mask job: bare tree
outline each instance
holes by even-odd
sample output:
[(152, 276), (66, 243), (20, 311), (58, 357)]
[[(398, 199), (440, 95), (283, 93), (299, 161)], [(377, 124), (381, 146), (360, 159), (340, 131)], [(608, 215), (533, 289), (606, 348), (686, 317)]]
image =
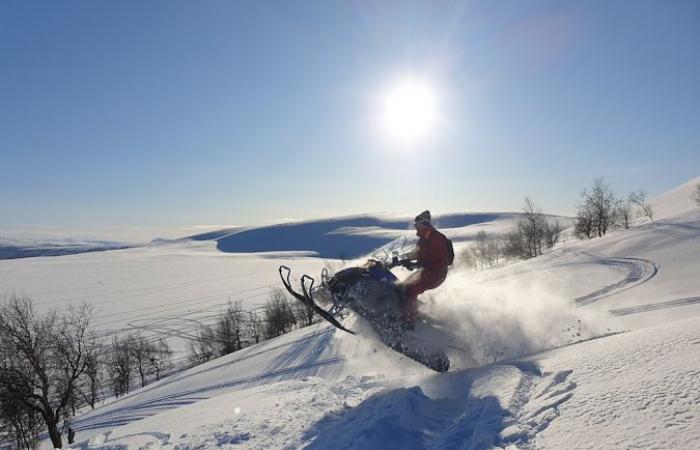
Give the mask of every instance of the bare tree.
[(574, 230), (575, 235), (580, 239), (591, 239), (593, 236), (595, 226), (594, 225), (595, 221), (593, 209), (585, 204), (581, 204), (578, 208)]
[(477, 233), (471, 243), (462, 253), (462, 260), (464, 264), (475, 270), (483, 270), (497, 264), (501, 257), (501, 248), (497, 238), (491, 236), (482, 230)]
[(296, 319), (286, 294), (279, 288), (273, 288), (270, 293), (270, 297), (265, 307), (265, 334), (266, 338), (272, 338), (286, 333), (290, 331), (296, 323)]
[(173, 352), (166, 340), (161, 338), (156, 341), (151, 343), (149, 358), (150, 365), (156, 376), (156, 380), (160, 380), (162, 371), (170, 367), (171, 360)]
[(293, 311), (296, 321), (299, 327), (304, 327), (312, 325), (316, 316), (314, 310), (306, 304), (299, 302), (293, 302)]
[(247, 321), (248, 329), (247, 333), (251, 340), (256, 344), (260, 342), (264, 330), (262, 320), (259, 314), (254, 311), (248, 311), (248, 319)]
[(511, 256), (518, 256), (524, 258), (531, 258), (543, 254), (543, 248), (551, 248), (558, 242), (561, 231), (561, 224), (557, 221), (549, 221), (546, 217), (530, 198), (525, 197), (525, 203), (523, 209), (523, 217), (517, 221), (515, 230), (506, 236), (504, 245), (505, 247), (504, 254)]
[(638, 213), (640, 217), (645, 217), (649, 219), (653, 222), (654, 220), (654, 215), (653, 210), (651, 206), (647, 201), (648, 195), (646, 191), (642, 189), (631, 193), (630, 193), (628, 197), (629, 202), (634, 205), (638, 207)]
[(211, 327), (204, 325), (200, 329), (195, 338), (190, 341), (189, 346), (189, 353), (188, 357), (191, 363), (195, 365), (205, 363), (217, 357), (217, 349), (218, 343), (215, 332)]
[(577, 236), (590, 238), (594, 232), (600, 237), (606, 234), (609, 229), (615, 222), (615, 208), (618, 201), (609, 184), (603, 178), (596, 178), (593, 182), (590, 190), (584, 189), (581, 194), (582, 201), (578, 208), (576, 230)]
[(516, 227), (507, 233), (504, 237), (503, 255), (507, 259), (512, 259), (527, 258), (527, 247), (526, 240), (520, 232), (520, 228), (516, 226)]
[(63, 445), (58, 425), (65, 416), (68, 407), (78, 394), (79, 388), (78, 381), (85, 372), (87, 366), (86, 351), (87, 330), (92, 314), (91, 308), (84, 304), (76, 308), (70, 308), (66, 313), (59, 315), (56, 311), (40, 316), (36, 314), (31, 298), (14, 296), (4, 300), (0, 308), (0, 390), (10, 399), (39, 414), (48, 429), (48, 433), (54, 447), (59, 449)]
[[(37, 449), (39, 446), (41, 433), (43, 423), (40, 414), (35, 410), (29, 407), (23, 402), (19, 400), (12, 394), (0, 386), (0, 439), (9, 444), (11, 441), (17, 449)], [(4, 446), (0, 443), (0, 448)]]
[(86, 369), (85, 374), (87, 378), (87, 389), (82, 392), (83, 401), (91, 407), (91, 409), (95, 409), (96, 404), (100, 399), (100, 394), (103, 393), (102, 386), (102, 372), (104, 361), (100, 351), (101, 349), (97, 342), (96, 338), (93, 337), (91, 343), (87, 346), (86, 363)]
[(127, 335), (125, 341), (131, 356), (131, 359), (137, 370), (141, 381), (141, 387), (145, 387), (146, 383), (147, 373), (149, 366), (147, 365), (148, 361), (148, 343), (144, 336), (139, 332), (135, 332)]
[(489, 238), (485, 231), (481, 230), (483, 231), (479, 231), (475, 237), (472, 247), (472, 251), (474, 256), (475, 261), (481, 270), (491, 266), (491, 257), (490, 253)]
[(542, 254), (542, 247), (545, 235), (546, 225), (546, 221), (544, 216), (540, 210), (534, 204), (531, 199), (525, 196), (525, 204), (523, 208), (524, 217), (518, 221), (518, 227), (522, 236), (525, 238), (527, 244), (526, 249), (526, 257), (534, 257)]
[(479, 269), (471, 247), (467, 247), (461, 252), (461, 256), (460, 261), (466, 266), (471, 269), (475, 270)]
[(130, 340), (128, 336), (121, 337), (115, 336), (109, 349), (108, 354), (107, 369), (110, 374), (115, 398), (128, 393), (130, 389), (132, 370), (132, 363), (133, 353), (130, 347)]
[(551, 248), (555, 246), (559, 240), (561, 235), (562, 227), (560, 221), (545, 221), (544, 226), (544, 243), (547, 248)]
[(624, 201), (619, 200), (615, 210), (615, 223), (618, 228), (621, 228), (626, 230), (630, 228), (631, 212), (631, 205), (630, 200)]
[(140, 377), (141, 383), (141, 387), (145, 387), (152, 366), (151, 361), (154, 351), (154, 345), (149, 339), (145, 337), (139, 332), (135, 332), (126, 336), (126, 344), (131, 355), (131, 359), (135, 365)]
[(221, 311), (217, 320), (215, 331), (215, 339), (220, 347), (218, 354), (223, 355), (237, 351), (243, 347), (242, 343), (244, 315), (240, 301), (233, 303), (229, 301), (225, 309)]

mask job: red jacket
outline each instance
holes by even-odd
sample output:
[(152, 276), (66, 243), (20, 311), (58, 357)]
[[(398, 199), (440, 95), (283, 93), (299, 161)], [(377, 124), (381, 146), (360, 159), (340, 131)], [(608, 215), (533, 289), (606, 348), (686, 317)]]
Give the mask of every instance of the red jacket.
[(448, 246), (447, 238), (441, 233), (431, 226), (427, 230), (427, 232), (422, 234), (419, 238), (418, 247), (419, 248), (418, 263), (422, 266), (424, 270), (441, 274), (446, 273), (449, 265)]

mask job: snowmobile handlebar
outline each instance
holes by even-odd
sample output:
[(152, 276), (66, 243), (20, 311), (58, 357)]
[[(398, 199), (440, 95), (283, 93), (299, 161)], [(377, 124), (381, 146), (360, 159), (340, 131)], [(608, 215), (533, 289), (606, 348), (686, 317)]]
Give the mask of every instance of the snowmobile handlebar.
[(401, 266), (409, 270), (413, 270), (421, 267), (417, 261), (413, 261), (408, 259), (400, 259), (396, 256), (393, 256), (391, 263), (387, 266), (390, 268)]

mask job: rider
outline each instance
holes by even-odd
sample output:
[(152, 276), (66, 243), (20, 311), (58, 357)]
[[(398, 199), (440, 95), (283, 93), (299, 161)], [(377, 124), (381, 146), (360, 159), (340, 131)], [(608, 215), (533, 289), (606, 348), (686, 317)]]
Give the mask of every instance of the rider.
[(427, 209), (415, 217), (414, 225), (416, 229), (416, 233), (419, 238), (416, 248), (402, 256), (404, 260), (417, 260), (417, 264), (421, 269), (413, 273), (404, 280), (398, 284), (404, 293), (403, 314), (404, 324), (409, 328), (414, 327), (417, 320), (417, 297), (427, 290), (436, 288), (442, 284), (446, 278), (448, 267), (451, 263), (449, 254), (451, 246), (448, 239), (431, 225), (431, 214)]

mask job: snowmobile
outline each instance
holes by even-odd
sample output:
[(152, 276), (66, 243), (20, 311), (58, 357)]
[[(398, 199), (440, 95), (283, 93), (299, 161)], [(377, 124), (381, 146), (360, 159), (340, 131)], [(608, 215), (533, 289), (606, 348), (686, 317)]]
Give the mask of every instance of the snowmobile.
[(331, 275), (327, 268), (322, 271), (320, 285), (315, 286), (315, 280), (306, 274), (301, 277), (301, 292), (294, 291), (290, 281), (291, 269), (284, 265), (279, 267), (279, 274), (286, 289), (292, 296), (306, 305), (327, 321), (339, 329), (352, 334), (357, 334), (343, 325), (339, 320), (346, 310), (352, 311), (369, 323), (384, 344), (396, 351), (405, 355), (438, 372), (446, 372), (450, 366), (450, 362), (445, 353), (439, 347), (423, 340), (410, 329), (405, 327), (402, 320), (402, 306), (403, 292), (397, 283), (398, 279), (390, 270), (399, 265), (411, 270), (419, 267), (415, 262), (400, 259), (395, 254), (391, 259), (370, 259), (361, 266), (347, 268)]

